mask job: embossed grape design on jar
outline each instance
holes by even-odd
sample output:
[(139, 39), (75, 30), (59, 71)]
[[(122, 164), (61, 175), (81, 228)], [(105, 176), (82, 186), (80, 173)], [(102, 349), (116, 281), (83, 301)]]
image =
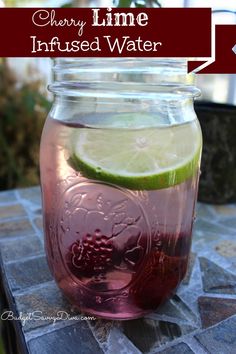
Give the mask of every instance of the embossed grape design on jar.
[(122, 58), (102, 59), (91, 58), (87, 59), (55, 59), (55, 82), (49, 87), (55, 96), (55, 101), (45, 124), (41, 140), (40, 165), (46, 254), (50, 269), (58, 285), (69, 300), (83, 312), (110, 319), (127, 319), (138, 318), (155, 309), (173, 294), (186, 273), (191, 243), (191, 237), (198, 183), (202, 142), (200, 126), (193, 108), (193, 99), (200, 92), (188, 83), (190, 79), (186, 72), (186, 62), (181, 60)]

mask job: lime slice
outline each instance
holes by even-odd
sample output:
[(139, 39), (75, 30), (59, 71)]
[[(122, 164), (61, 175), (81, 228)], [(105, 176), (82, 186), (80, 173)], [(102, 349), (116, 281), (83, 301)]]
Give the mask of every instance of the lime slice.
[(171, 127), (136, 129), (137, 130), (125, 129), (90, 129), (86, 128), (76, 129), (72, 141), (72, 153), (70, 159), (70, 164), (88, 178), (96, 179), (132, 189), (139, 190), (145, 189), (149, 190), (166, 188), (180, 183), (193, 175), (196, 171), (199, 165), (202, 141), (199, 125), (196, 120), (193, 122), (181, 125)]
[[(141, 112), (137, 113), (118, 113), (114, 114), (106, 113), (88, 114), (80, 115), (79, 121), (81, 125), (88, 127), (95, 128), (106, 128), (104, 129), (113, 128), (125, 128), (134, 129), (138, 127), (141, 128), (145, 128), (152, 127), (157, 125), (157, 119), (156, 114), (152, 113), (146, 113)], [(164, 118), (159, 115), (158, 120), (159, 125), (164, 122)], [(75, 118), (76, 121), (76, 115)]]

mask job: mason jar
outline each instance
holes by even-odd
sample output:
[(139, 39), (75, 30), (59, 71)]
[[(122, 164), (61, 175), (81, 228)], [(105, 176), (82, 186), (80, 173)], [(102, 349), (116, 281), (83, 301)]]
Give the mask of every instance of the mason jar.
[(46, 254), (50, 269), (59, 287), (68, 299), (83, 312), (110, 319), (127, 319), (138, 318), (155, 309), (172, 295), (185, 275), (188, 264), (191, 242), (191, 236), (198, 185), (200, 160), (202, 145), (201, 130), (193, 106), (194, 97), (199, 94), (186, 72), (186, 64), (183, 60), (122, 58), (101, 58), (70, 59), (55, 59), (54, 71), (55, 81), (50, 87), (55, 96), (55, 101), (46, 121), (42, 135), (40, 157), (41, 180)]

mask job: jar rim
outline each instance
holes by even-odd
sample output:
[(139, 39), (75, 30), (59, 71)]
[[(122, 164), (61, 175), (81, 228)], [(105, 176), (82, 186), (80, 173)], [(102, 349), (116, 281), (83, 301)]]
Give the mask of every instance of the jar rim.
[(108, 97), (118, 96), (122, 94), (128, 97), (133, 97), (135, 93), (140, 95), (139, 97), (143, 96), (151, 98), (155, 94), (164, 94), (168, 93), (178, 99), (182, 96), (194, 98), (200, 95), (200, 91), (194, 85), (193, 74), (187, 74), (187, 59), (183, 58), (125, 58), (58, 58), (54, 59), (54, 76), (55, 80), (53, 84), (49, 86), (49, 91), (59, 95), (65, 95), (69, 94), (73, 96), (90, 95), (91, 97), (104, 95)]
[(103, 82), (64, 81), (56, 82), (48, 86), (48, 90), (53, 93), (60, 96), (81, 97), (107, 97), (133, 99), (137, 98), (140, 99), (158, 100), (157, 99), (168, 101), (178, 101), (181, 99), (192, 99), (200, 96), (201, 92), (199, 89), (192, 85), (173, 84), (167, 83), (157, 84), (153, 83), (125, 82)]
[(166, 69), (169, 71), (173, 70), (182, 71), (186, 73), (187, 63), (187, 58), (150, 58), (124, 57), (120, 58), (116, 57), (112, 57), (84, 58), (70, 58), (66, 57), (64, 58), (57, 58), (53, 59), (54, 65), (54, 70), (71, 69), (75, 69), (79, 71), (85, 71), (83, 70), (94, 71), (101, 70), (104, 72), (108, 72), (116, 70), (120, 72), (125, 71), (132, 71), (137, 72), (147, 70), (145, 71), (159, 72), (162, 70)]

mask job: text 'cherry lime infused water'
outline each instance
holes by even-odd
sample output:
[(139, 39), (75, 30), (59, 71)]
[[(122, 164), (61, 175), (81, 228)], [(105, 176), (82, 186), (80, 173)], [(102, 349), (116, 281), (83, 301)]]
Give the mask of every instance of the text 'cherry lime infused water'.
[[(93, 126), (95, 119), (92, 115), (81, 115), (67, 122), (49, 117), (44, 128), (41, 145), (41, 181), (43, 198), (45, 238), (47, 257), (51, 271), (59, 286), (70, 301), (85, 312), (111, 319), (126, 319), (139, 317), (155, 309), (172, 294), (186, 273), (191, 243), (191, 236), (198, 182), (201, 147), (201, 132), (197, 119), (177, 125), (163, 126), (154, 125), (156, 118), (149, 114), (108, 114), (99, 115), (99, 125)], [(146, 121), (144, 125), (136, 123)]]

